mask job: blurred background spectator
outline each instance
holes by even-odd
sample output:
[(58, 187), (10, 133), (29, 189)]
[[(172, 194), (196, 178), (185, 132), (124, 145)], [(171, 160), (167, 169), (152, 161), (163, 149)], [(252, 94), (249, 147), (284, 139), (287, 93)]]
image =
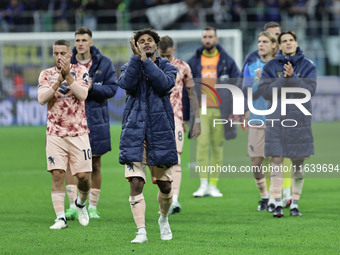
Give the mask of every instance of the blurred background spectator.
[(7, 96), (8, 97), (13, 95), (15, 90), (14, 85), (14, 76), (12, 70), (8, 68), (4, 68), (3, 72), (2, 85), (2, 91), (5, 97)]
[[(299, 42), (308, 53), (318, 58), (327, 58), (327, 55), (333, 57), (330, 63), (335, 64), (335, 56), (340, 45), (339, 31), (340, 27), (340, 0), (113, 0), (109, 1), (101, 0), (0, 0), (0, 32), (38, 32), (73, 31), (82, 26), (86, 26), (95, 31), (107, 31), (136, 30), (147, 27), (168, 30), (200, 30), (209, 25), (221, 29), (240, 29), (243, 34), (243, 54), (245, 55), (256, 48), (256, 43), (254, 39), (262, 29), (264, 24), (269, 21), (275, 21), (280, 23), (283, 30), (295, 30), (298, 36)], [(169, 7), (169, 13), (163, 10)], [(339, 67), (336, 73), (340, 73)], [(326, 65), (330, 64), (326, 61)]]

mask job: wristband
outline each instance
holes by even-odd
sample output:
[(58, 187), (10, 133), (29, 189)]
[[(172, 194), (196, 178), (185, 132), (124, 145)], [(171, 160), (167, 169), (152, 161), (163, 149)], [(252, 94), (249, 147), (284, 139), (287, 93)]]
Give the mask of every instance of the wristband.
[(201, 119), (198, 117), (199, 118), (195, 118), (195, 123), (201, 123)]

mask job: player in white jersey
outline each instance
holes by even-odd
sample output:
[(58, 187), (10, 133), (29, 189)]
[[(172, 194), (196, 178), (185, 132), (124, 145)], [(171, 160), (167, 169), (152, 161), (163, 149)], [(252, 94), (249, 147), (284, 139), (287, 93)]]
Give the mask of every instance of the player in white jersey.
[(180, 188), (181, 178), (181, 174), (180, 155), (182, 151), (184, 140), (183, 117), (183, 111), (182, 98), (183, 86), (186, 86), (190, 99), (190, 102), (194, 112), (195, 116), (195, 122), (193, 129), (192, 137), (195, 139), (198, 137), (201, 131), (200, 125), (199, 112), (198, 102), (196, 93), (192, 79), (191, 70), (188, 64), (174, 57), (173, 55), (175, 51), (173, 40), (169, 36), (165, 36), (160, 39), (158, 52), (161, 57), (169, 60), (178, 70), (176, 78), (176, 83), (173, 89), (173, 91), (170, 97), (170, 101), (174, 111), (176, 143), (178, 155), (178, 164), (173, 166), (173, 201), (169, 213), (172, 214), (177, 213), (181, 211), (181, 206), (178, 201), (178, 197)]
[(91, 171), (92, 173), (91, 151), (88, 134), (87, 122), (85, 110), (85, 102), (88, 92), (88, 86), (89, 76), (85, 67), (77, 65), (70, 65), (70, 58), (72, 54), (69, 41), (64, 40), (57, 40), (53, 45), (53, 55), (56, 66), (42, 71), (39, 77), (38, 94), (38, 102), (43, 105), (47, 103), (47, 116), (46, 147), (47, 169), (52, 175), (52, 189), (51, 193), (53, 206), (57, 217), (54, 224), (49, 229), (62, 229), (68, 227), (65, 217), (64, 203), (65, 193), (64, 182), (67, 165), (70, 164), (70, 170), (78, 179), (78, 186), (79, 194), (76, 203), (80, 225), (87, 226), (89, 222), (89, 217), (85, 205), (91, 185)]

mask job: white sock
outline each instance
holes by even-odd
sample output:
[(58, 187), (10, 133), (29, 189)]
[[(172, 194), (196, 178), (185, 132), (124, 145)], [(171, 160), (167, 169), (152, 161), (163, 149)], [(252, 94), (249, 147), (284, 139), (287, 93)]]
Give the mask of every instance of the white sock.
[(176, 202), (178, 202), (178, 194), (173, 194), (173, 203)]
[(276, 198), (275, 201), (275, 207), (278, 207), (279, 206), (283, 207), (282, 199), (280, 198)]
[(65, 214), (65, 212), (63, 211), (61, 212), (60, 212), (56, 214), (57, 218), (57, 219), (62, 218), (66, 219)]
[(269, 199), (269, 195), (267, 191), (267, 195), (261, 196), (262, 199)]
[(292, 202), (290, 206), (290, 209), (298, 208), (298, 200), (292, 200)]
[(82, 201), (79, 195), (78, 196), (77, 201), (76, 199), (77, 204), (82, 206), (86, 204), (86, 200), (84, 201)]
[(274, 204), (275, 206), (275, 199), (269, 199), (268, 205), (269, 204)]
[(168, 217), (167, 216), (165, 217), (161, 215), (160, 218), (160, 223), (167, 223), (168, 221)]
[(200, 181), (200, 185), (203, 186), (208, 186), (208, 179), (201, 179)]
[(139, 228), (138, 230), (138, 234), (146, 234), (146, 229), (144, 228)]
[(291, 189), (289, 188), (284, 188), (283, 191), (283, 197), (286, 198), (291, 197)]
[(97, 210), (97, 206), (95, 205), (89, 204), (88, 209), (93, 209)]
[(77, 208), (77, 207), (74, 203), (70, 205), (70, 208), (72, 208), (76, 210)]

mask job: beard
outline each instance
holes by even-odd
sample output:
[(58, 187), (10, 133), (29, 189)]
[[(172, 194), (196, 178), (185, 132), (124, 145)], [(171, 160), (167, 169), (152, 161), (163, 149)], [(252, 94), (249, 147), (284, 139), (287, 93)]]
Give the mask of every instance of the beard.
[(212, 46), (204, 46), (205, 50), (210, 51), (216, 46), (214, 45), (210, 45)]
[(147, 54), (146, 52), (146, 56), (149, 58), (151, 57), (156, 53), (154, 52), (149, 52)]

